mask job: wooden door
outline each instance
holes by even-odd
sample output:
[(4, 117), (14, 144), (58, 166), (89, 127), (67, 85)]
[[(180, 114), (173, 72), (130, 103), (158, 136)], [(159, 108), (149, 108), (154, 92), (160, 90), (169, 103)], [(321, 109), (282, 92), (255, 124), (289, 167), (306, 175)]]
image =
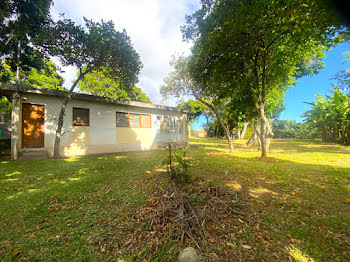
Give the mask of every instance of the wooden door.
[(33, 104), (23, 103), (22, 106), (22, 148), (40, 148), (44, 147), (44, 125), (45, 105), (37, 105)]

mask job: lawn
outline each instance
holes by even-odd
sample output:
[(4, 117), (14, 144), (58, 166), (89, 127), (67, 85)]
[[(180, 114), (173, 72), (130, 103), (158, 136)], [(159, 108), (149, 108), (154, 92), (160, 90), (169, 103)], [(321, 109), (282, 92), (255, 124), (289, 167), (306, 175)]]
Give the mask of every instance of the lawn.
[[(225, 192), (225, 201), (231, 197), (229, 205), (237, 206), (236, 214), (214, 226), (207, 222), (208, 234), (217, 233), (217, 239), (194, 238), (182, 241), (170, 237), (165, 240), (157, 237), (162, 232), (154, 232), (154, 221), (142, 220), (162, 203), (164, 194), (169, 199), (168, 191), (172, 183), (167, 177), (161, 162), (166, 156), (166, 151), (158, 151), (63, 159), (23, 161), (2, 161), (0, 167), (0, 261), (26, 260), (47, 261), (51, 260), (90, 261), (132, 261), (175, 261), (181, 248), (190, 245), (202, 250), (201, 259), (212, 261), (221, 259), (231, 261), (350, 261), (350, 205), (347, 201), (350, 197), (350, 148), (337, 145), (297, 140), (273, 140), (269, 159), (260, 159), (256, 148), (246, 148), (243, 141), (235, 141), (235, 154), (229, 155), (225, 140), (208, 138), (191, 138), (191, 148), (187, 151), (191, 160), (192, 184), (181, 186), (183, 191), (191, 191), (191, 199), (187, 199), (194, 209), (202, 207), (208, 199), (198, 198), (204, 190), (217, 193), (211, 198), (220, 203), (218, 192)], [(134, 244), (151, 235), (157, 236), (147, 242), (158, 241), (156, 252), (152, 251), (148, 242), (142, 246)], [(218, 203), (217, 212), (210, 213), (214, 222), (221, 215), (222, 207)], [(180, 229), (172, 228), (174, 233)]]

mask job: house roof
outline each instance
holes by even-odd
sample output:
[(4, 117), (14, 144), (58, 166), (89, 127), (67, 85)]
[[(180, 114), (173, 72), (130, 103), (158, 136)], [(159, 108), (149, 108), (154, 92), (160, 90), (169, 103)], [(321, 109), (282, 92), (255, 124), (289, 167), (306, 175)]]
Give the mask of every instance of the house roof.
[[(176, 109), (175, 107), (170, 107), (161, 105), (157, 105), (149, 103), (136, 101), (125, 101), (113, 99), (106, 97), (98, 96), (87, 94), (73, 92), (72, 99), (104, 103), (122, 105), (127, 105), (131, 106), (147, 108), (163, 110), (170, 111), (175, 111), (184, 113), (188, 113), (185, 111)], [(60, 97), (64, 97), (68, 95), (68, 91), (64, 91), (60, 90), (27, 86), (23, 85), (19, 85), (18, 90), (19, 93), (30, 94), (35, 94), (51, 96)], [(12, 84), (4, 83), (0, 83), (0, 94), (9, 97), (16, 91), (16, 85)]]

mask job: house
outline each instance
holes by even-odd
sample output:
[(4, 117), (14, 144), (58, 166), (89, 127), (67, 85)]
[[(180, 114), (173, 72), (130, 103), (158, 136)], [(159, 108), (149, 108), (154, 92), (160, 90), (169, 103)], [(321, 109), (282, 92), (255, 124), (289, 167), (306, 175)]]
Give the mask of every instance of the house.
[[(185, 147), (188, 143), (187, 114), (172, 107), (151, 104), (142, 102), (130, 101), (119, 101), (104, 97), (78, 93), (73, 93), (65, 112), (60, 148), (61, 156), (67, 157), (84, 155), (155, 149), (164, 147), (169, 141)], [(56, 129), (63, 96), (68, 95), (66, 91), (18, 86), (19, 100), (18, 108), (13, 108), (12, 117), (11, 149), (14, 159), (18, 154), (22, 154), (32, 151), (42, 151), (47, 152), (48, 156), (53, 156)], [(11, 101), (16, 89), (16, 85), (0, 84), (0, 94), (5, 96)]]
[(204, 130), (198, 130), (194, 131), (193, 135), (197, 137), (206, 137), (207, 135), (206, 131)]

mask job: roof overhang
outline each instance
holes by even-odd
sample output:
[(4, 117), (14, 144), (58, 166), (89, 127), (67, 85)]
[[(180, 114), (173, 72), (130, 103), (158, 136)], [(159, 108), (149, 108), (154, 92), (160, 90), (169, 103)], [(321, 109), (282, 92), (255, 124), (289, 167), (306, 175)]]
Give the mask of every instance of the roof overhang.
[[(78, 100), (88, 101), (102, 103), (129, 106), (146, 108), (162, 110), (169, 111), (174, 111), (183, 113), (187, 114), (188, 112), (176, 109), (175, 107), (171, 107), (136, 101), (126, 101), (113, 99), (106, 97), (92, 95), (88, 94), (80, 93), (73, 92), (71, 99)], [(63, 98), (67, 96), (69, 92), (55, 89), (42, 88), (22, 85), (18, 85), (18, 92), (24, 94), (33, 94), (51, 96), (59, 97)], [(12, 84), (4, 83), (0, 83), (0, 94), (10, 98), (16, 90), (16, 85)]]

